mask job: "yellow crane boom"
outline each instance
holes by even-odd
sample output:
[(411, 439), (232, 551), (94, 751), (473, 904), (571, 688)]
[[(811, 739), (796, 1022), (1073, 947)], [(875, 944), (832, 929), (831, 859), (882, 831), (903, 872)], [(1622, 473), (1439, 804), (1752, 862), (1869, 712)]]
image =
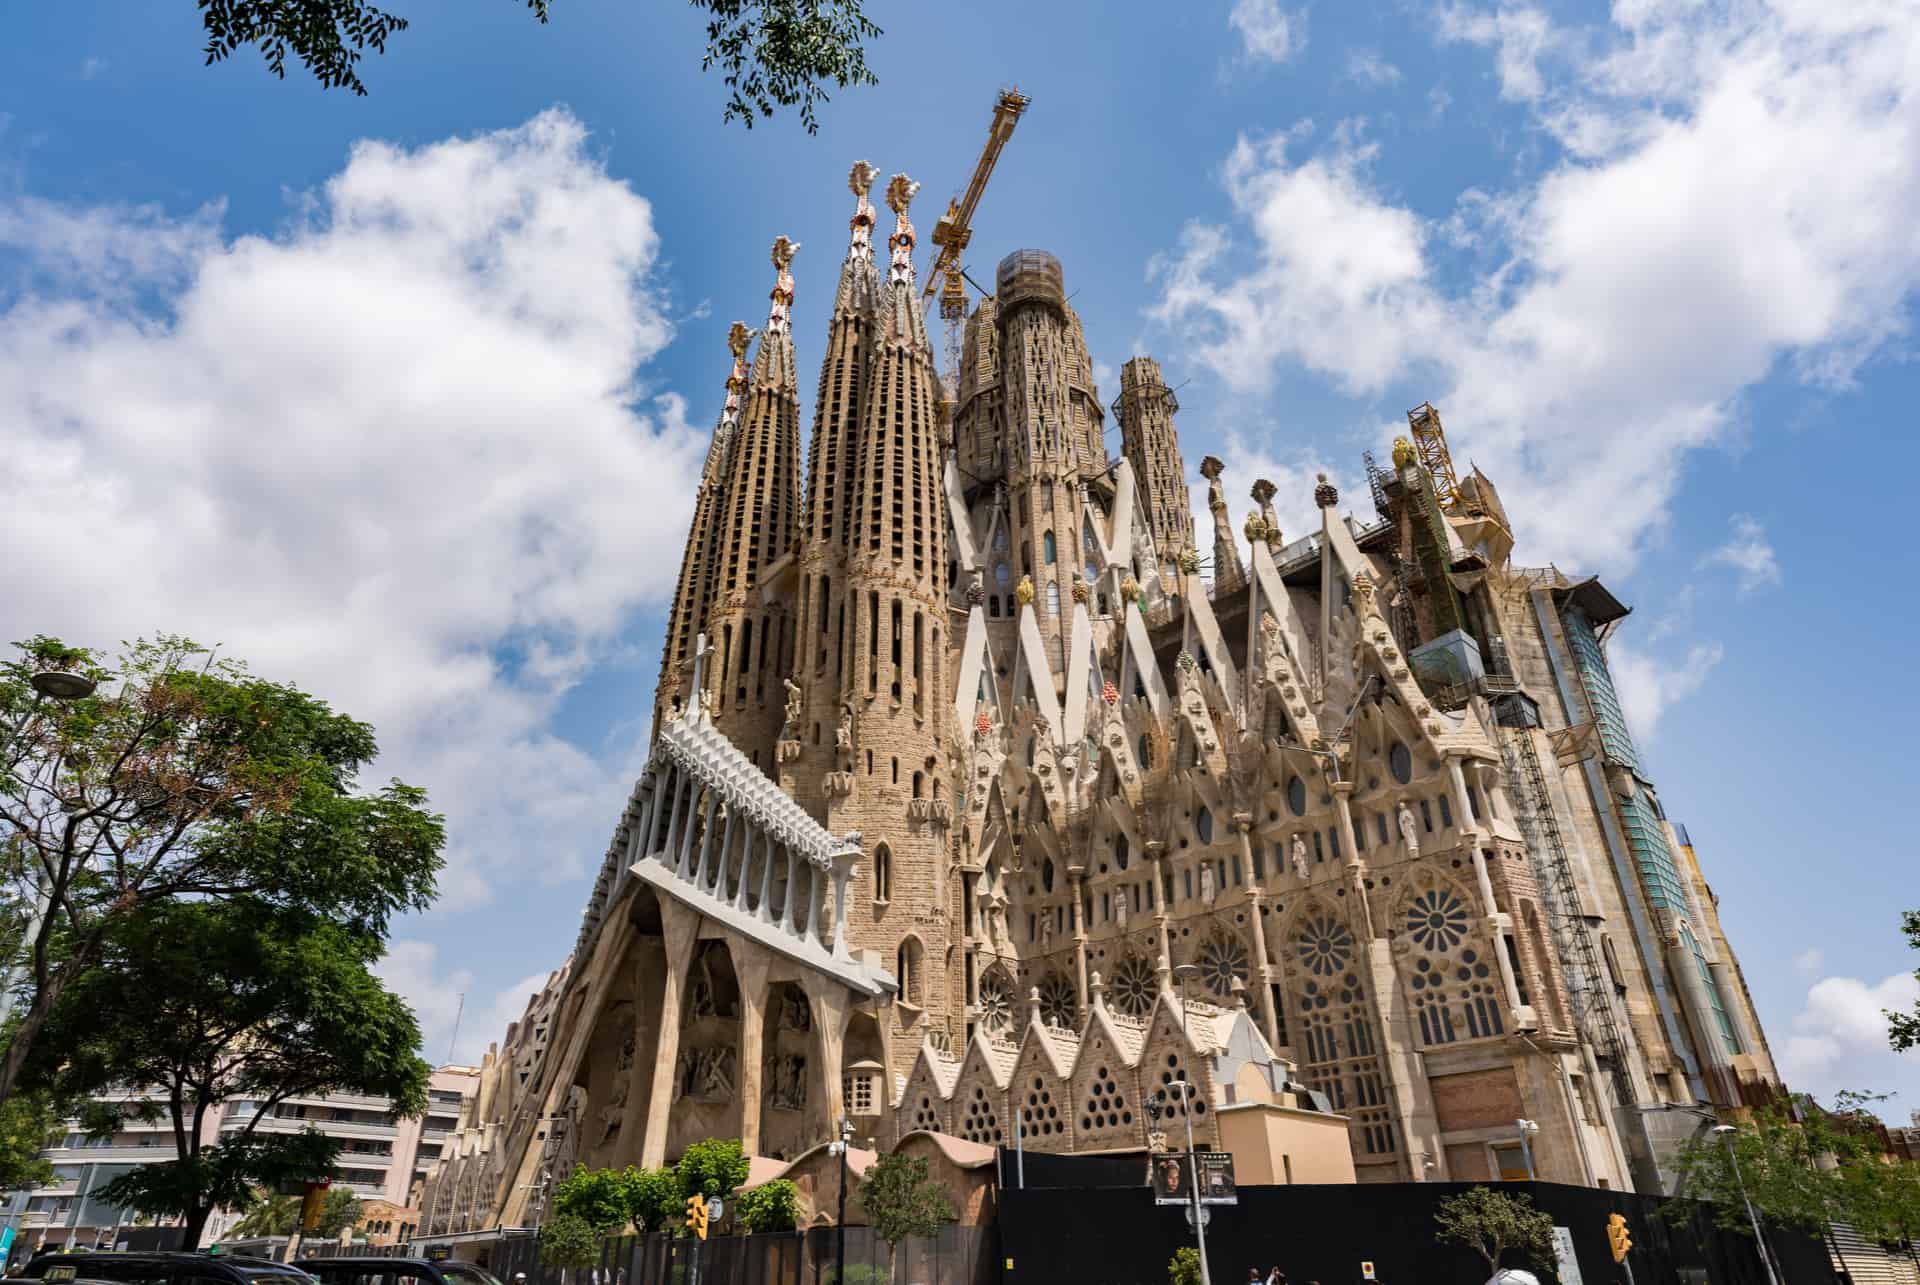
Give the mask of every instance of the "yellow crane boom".
[[(946, 323), (947, 372), (949, 384), (956, 378), (959, 352), (959, 331), (966, 314), (966, 297), (963, 280), (961, 256), (971, 238), (973, 217), (1001, 151), (1031, 100), (1013, 88), (999, 93), (986, 142), (965, 193), (951, 202), (934, 227), (931, 238), (940, 251), (929, 268), (922, 299), (932, 298), (937, 286), (941, 288), (941, 315)], [(956, 388), (946, 390), (949, 397), (956, 396)]]

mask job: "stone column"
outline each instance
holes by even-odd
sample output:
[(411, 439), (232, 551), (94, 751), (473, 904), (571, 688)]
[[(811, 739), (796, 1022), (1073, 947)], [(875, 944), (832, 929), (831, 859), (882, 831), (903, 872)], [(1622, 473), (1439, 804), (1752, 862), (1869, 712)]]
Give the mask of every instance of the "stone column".
[(1477, 845), (1490, 831), (1475, 821), (1465, 779), (1462, 754), (1457, 751), (1448, 751), (1446, 760), (1454, 797), (1453, 805), (1458, 831)]
[(704, 892), (707, 888), (714, 834), (716, 827), (716, 815), (722, 800), (717, 790), (710, 790), (701, 828), (701, 840), (697, 860), (694, 865), (692, 875), (696, 888)]
[(791, 845), (787, 845), (785, 854), (786, 866), (786, 880), (783, 910), (784, 927), (790, 935), (799, 935), (799, 922), (797, 917), (798, 903), (798, 863)]
[(668, 1127), (676, 1080), (681, 1026), (682, 995), (700, 918), (699, 914), (667, 897), (659, 898), (665, 948), (658, 1044), (655, 1050), (656, 1065), (650, 1091), (640, 1160), (642, 1168), (657, 1168), (664, 1164)]
[(1159, 945), (1159, 957), (1171, 963), (1169, 927), (1170, 909), (1166, 900), (1165, 887), (1165, 843), (1158, 840), (1149, 840), (1142, 846), (1151, 863), (1152, 891)]
[(653, 821), (659, 799), (658, 782), (648, 789), (633, 831), (627, 857), (628, 866), (649, 855), (649, 842)]
[(680, 820), (679, 848), (675, 864), (675, 873), (682, 878), (692, 878), (692, 863), (693, 854), (692, 840), (695, 829), (694, 814), (698, 801), (699, 781), (688, 772), (686, 784), (687, 801), (685, 810)]
[(1501, 976), (1508, 1003), (1518, 1023), (1521, 1004), (1512, 962), (1506, 948), (1506, 938), (1511, 929), (1511, 916), (1497, 909), (1483, 848), (1478, 842), (1472, 846), (1472, 861), (1479, 892), (1487, 911), (1483, 923), (1491, 938), (1491, 944)]
[(763, 1044), (770, 958), (762, 949), (741, 943), (733, 946), (736, 975), (740, 985), (740, 1010), (741, 1016), (737, 1092), (740, 1108), (739, 1134), (742, 1151), (749, 1157), (757, 1153), (761, 1121)]
[(1354, 787), (1352, 782), (1336, 781), (1330, 784), (1336, 810), (1336, 822), (1344, 838), (1342, 849), (1347, 854), (1343, 863), (1350, 893), (1355, 899), (1360, 923), (1365, 929), (1364, 936), (1369, 939), (1375, 937), (1379, 931), (1374, 922), (1366, 886), (1367, 864), (1360, 854), (1354, 836), (1350, 797)]
[(833, 953), (836, 960), (847, 961), (851, 958), (848, 943), (848, 925), (846, 909), (846, 899), (847, 887), (854, 870), (854, 857), (850, 854), (842, 854), (834, 857), (833, 872), (834, 917), (833, 922)]
[(771, 883), (774, 866), (779, 854), (779, 847), (772, 832), (763, 833), (763, 868), (756, 917), (761, 923), (771, 923)]
[(757, 838), (762, 834), (750, 820), (744, 825), (741, 844), (739, 875), (733, 908), (742, 913), (746, 913), (753, 856)]
[(831, 1136), (836, 1136), (837, 1123), (845, 1114), (842, 1079), (844, 1040), (850, 1005), (848, 993), (840, 983), (810, 973), (804, 985), (808, 990), (821, 1052), (822, 1100), (826, 1106), (827, 1126)]
[(725, 881), (729, 864), (732, 857), (736, 818), (739, 809), (729, 804), (714, 880), (713, 893), (718, 898), (724, 900), (726, 894)]
[(1253, 877), (1253, 853), (1251, 837), (1253, 818), (1250, 812), (1234, 812), (1231, 818), (1231, 824), (1240, 841), (1243, 868), (1248, 878), (1249, 916), (1249, 939), (1253, 964), (1249, 971), (1258, 984), (1258, 1003), (1265, 1034), (1271, 1047), (1279, 1047), (1276, 1011), (1272, 993), (1273, 971), (1268, 958), (1262, 916), (1263, 889)]
[(1071, 925), (1076, 955), (1076, 998), (1078, 1012), (1085, 1013), (1088, 1002), (1088, 983), (1087, 936), (1082, 901), (1082, 894), (1085, 866), (1070, 866), (1067, 870), (1072, 907)]

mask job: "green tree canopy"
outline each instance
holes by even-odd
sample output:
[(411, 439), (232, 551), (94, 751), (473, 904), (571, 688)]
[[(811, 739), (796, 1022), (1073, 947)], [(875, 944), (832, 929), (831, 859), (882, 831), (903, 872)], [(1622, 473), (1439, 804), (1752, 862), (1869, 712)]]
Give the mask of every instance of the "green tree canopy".
[(63, 1132), (66, 1113), (49, 1094), (17, 1092), (0, 1105), (0, 1190), (10, 1190), (50, 1183), (54, 1176), (51, 1164), (42, 1157), (41, 1152)]
[(958, 1216), (944, 1188), (929, 1178), (926, 1158), (890, 1152), (877, 1157), (860, 1182), (859, 1195), (872, 1231), (888, 1244), (890, 1253), (906, 1238), (932, 1236)]
[(289, 1236), (300, 1227), (303, 1201), (299, 1195), (279, 1195), (256, 1189), (254, 1203), (233, 1226), (227, 1235), (235, 1239), (255, 1237)]
[(625, 1226), (629, 1220), (627, 1180), (624, 1171), (608, 1168), (590, 1169), (581, 1165), (555, 1186), (552, 1211), (557, 1218), (577, 1218), (597, 1233), (604, 1234)]
[(750, 1162), (743, 1152), (739, 1139), (710, 1138), (696, 1142), (689, 1147), (675, 1167), (680, 1187), (685, 1196), (700, 1194), (710, 1199), (727, 1196), (747, 1178)]
[(539, 1231), (539, 1254), (542, 1264), (564, 1268), (586, 1268), (597, 1262), (602, 1235), (577, 1215), (560, 1215), (546, 1222)]
[[(394, 781), (372, 795), (356, 792), (357, 771), (378, 752), (372, 730), (293, 687), (254, 678), (240, 665), (174, 636), (129, 644), (111, 672), (94, 654), (43, 636), (21, 644), (0, 669), (0, 876), (12, 881), (17, 905), (47, 904), (25, 944), (24, 1006), (0, 1064), (0, 1104), (9, 1098), (48, 1021), (74, 981), (96, 965), (108, 941), (150, 907), (181, 899), (245, 902), (266, 912), (298, 911), (335, 920), (344, 931), (378, 939), (394, 914), (430, 904), (444, 839), (442, 819), (426, 811), (424, 792)], [(99, 684), (92, 694), (72, 701), (44, 700), (32, 685), (33, 675), (51, 666), (76, 672)]]
[(1167, 1272), (1169, 1285), (1200, 1285), (1201, 1277), (1198, 1249), (1194, 1247), (1189, 1246), (1176, 1249), (1167, 1266)]
[[(337, 1145), (315, 1132), (273, 1133), (258, 1128), (287, 1098), (349, 1091), (388, 1098), (396, 1115), (417, 1115), (425, 1109), (430, 1068), (418, 1055), (419, 1027), (405, 1001), (385, 989), (370, 969), (382, 950), (378, 939), (312, 913), (236, 901), (173, 901), (145, 906), (101, 944), (98, 963), (74, 980), (45, 1028), (46, 1038), (26, 1069), (26, 1082), (79, 1100), (121, 1085), (143, 1085), (144, 1096), (97, 1105), (87, 1125), (96, 1135), (111, 1133), (131, 1114), (171, 1124), (177, 1159), (141, 1167), (103, 1188), (102, 1196), (151, 1214), (182, 1217), (191, 1245), (214, 1207), (249, 1208), (258, 1188), (331, 1175)], [(224, 1102), (244, 1113), (225, 1117), (215, 1143), (202, 1141), (207, 1118)]]
[[(877, 84), (865, 62), (863, 42), (883, 34), (863, 13), (863, 0), (689, 0), (709, 15), (703, 70), (722, 67), (730, 96), (722, 117), (752, 126), (756, 116), (771, 117), (777, 108), (798, 106), (804, 128), (817, 133), (816, 104), (828, 100), (828, 88)], [(206, 63), (224, 60), (244, 47), (257, 48), (272, 74), (284, 79), (290, 52), (325, 87), (367, 93), (357, 67), (367, 49), (383, 54), (388, 39), (408, 29), (411, 20), (364, 0), (198, 0), (207, 37)], [(550, 19), (550, 0), (527, 0), (527, 7), (542, 25)]]
[(649, 1170), (627, 1169), (626, 1174), (626, 1199), (629, 1222), (643, 1234), (651, 1234), (662, 1229), (669, 1220), (682, 1212), (685, 1195), (678, 1175), (674, 1169), (663, 1167)]
[(798, 1192), (795, 1183), (787, 1179), (774, 1179), (738, 1194), (734, 1208), (737, 1224), (749, 1233), (781, 1232), (794, 1230), (799, 1215)]
[(1489, 1272), (1497, 1272), (1507, 1251), (1517, 1252), (1526, 1260), (1547, 1268), (1555, 1263), (1552, 1216), (1535, 1209), (1529, 1196), (1498, 1192), (1487, 1186), (1476, 1186), (1438, 1203), (1435, 1212), (1438, 1241), (1460, 1244), (1475, 1250), (1488, 1264)]
[[(1908, 1013), (1886, 1012), (1890, 1025), (1890, 1044), (1895, 1051), (1906, 1051), (1920, 1046), (1920, 1006)], [(1903, 929), (1911, 948), (1920, 951), (1920, 911), (1906, 911), (1902, 917)], [(1920, 980), (1920, 968), (1915, 971), (1916, 980)]]

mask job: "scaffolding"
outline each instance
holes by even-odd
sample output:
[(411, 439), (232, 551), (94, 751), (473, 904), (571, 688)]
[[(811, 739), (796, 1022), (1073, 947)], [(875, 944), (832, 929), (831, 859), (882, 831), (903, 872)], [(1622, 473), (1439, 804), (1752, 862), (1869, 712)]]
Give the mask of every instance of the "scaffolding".
[(1513, 796), (1517, 817), (1538, 877), (1576, 1023), (1613, 1080), (1617, 1104), (1630, 1110), (1637, 1098), (1612, 997), (1605, 992), (1609, 984), (1596, 948), (1530, 729), (1503, 727), (1502, 746), (1508, 772), (1516, 787)]
[(1414, 446), (1420, 462), (1431, 479), (1434, 497), (1441, 509), (1451, 511), (1459, 504), (1459, 486), (1438, 412), (1429, 402), (1406, 412)]

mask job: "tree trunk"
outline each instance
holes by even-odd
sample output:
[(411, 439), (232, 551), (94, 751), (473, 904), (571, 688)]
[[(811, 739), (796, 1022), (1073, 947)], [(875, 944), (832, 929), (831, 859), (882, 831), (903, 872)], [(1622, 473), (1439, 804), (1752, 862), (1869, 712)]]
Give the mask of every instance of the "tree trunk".
[(196, 1248), (210, 1216), (213, 1210), (211, 1205), (200, 1205), (189, 1212), (184, 1220), (182, 1249), (190, 1252)]
[(71, 976), (73, 964), (86, 962), (77, 958), (56, 971), (44, 987), (37, 989), (31, 1004), (15, 1029), (0, 1065), (0, 1105), (4, 1105), (12, 1095), (35, 1039), (50, 1017)]

